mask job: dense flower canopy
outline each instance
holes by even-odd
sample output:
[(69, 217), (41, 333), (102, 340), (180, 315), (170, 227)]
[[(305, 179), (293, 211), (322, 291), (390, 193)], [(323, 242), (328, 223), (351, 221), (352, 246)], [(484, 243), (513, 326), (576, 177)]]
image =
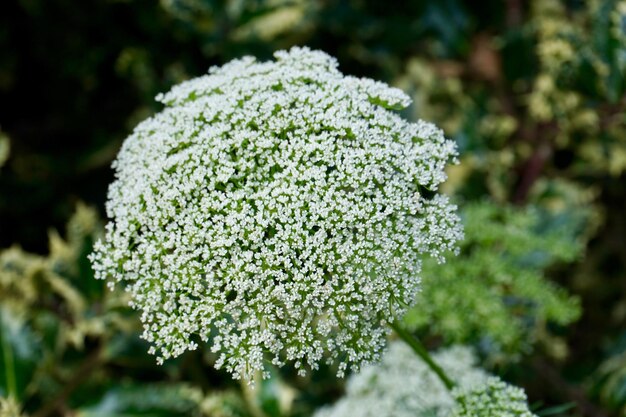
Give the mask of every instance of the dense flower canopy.
[(462, 236), (455, 207), (434, 191), (445, 178), (444, 167), (455, 155), (455, 147), (434, 125), (421, 121), (411, 124), (392, 111), (406, 107), (411, 101), (402, 91), (372, 80), (341, 75), (336, 60), (322, 52), (296, 48), (275, 53), (276, 61), (258, 63), (250, 56), (210, 70), (209, 74), (178, 85), (158, 98), (166, 109), (140, 124), (126, 140), (114, 165), (116, 178), (109, 191), (107, 233), (91, 257), (97, 277), (124, 282), (144, 325), (144, 335), (161, 361), (197, 347), (193, 334), (209, 344), (218, 357), (216, 367), (224, 367), (236, 378), (250, 379), (266, 358), (280, 366), (290, 361), (301, 373), (316, 368), (322, 359), (339, 363), (339, 371), (377, 359), (385, 342), (388, 322), (394, 320), (414, 301), (419, 285), (420, 260), (426, 254), (439, 258)]

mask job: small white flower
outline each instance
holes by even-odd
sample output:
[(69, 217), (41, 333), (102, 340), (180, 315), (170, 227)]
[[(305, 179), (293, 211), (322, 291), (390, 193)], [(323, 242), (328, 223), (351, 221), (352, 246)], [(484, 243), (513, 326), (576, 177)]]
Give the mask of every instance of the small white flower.
[(167, 108), (139, 125), (126, 140), (114, 165), (116, 178), (109, 191), (108, 214), (111, 219), (104, 241), (98, 243), (91, 259), (98, 278), (124, 282), (145, 327), (143, 337), (155, 346), (155, 353), (163, 360), (196, 348), (192, 334), (211, 344), (211, 350), (219, 355), (216, 366), (225, 368), (237, 378), (250, 379), (266, 359), (279, 366), (291, 361), (301, 372), (316, 368), (323, 358), (340, 363), (339, 371), (378, 359), (388, 331), (384, 324), (395, 319), (414, 301), (419, 285), (420, 260), (425, 253), (440, 258), (462, 236), (455, 208), (441, 195), (426, 199), (424, 190), (434, 191), (445, 178), (444, 167), (455, 155), (455, 147), (434, 125), (425, 122), (409, 123), (390, 110), (408, 106), (409, 98), (401, 91), (378, 82), (341, 75), (335, 60), (324, 53), (301, 47), (275, 53), (276, 61), (259, 63), (249, 56), (210, 70), (208, 75), (180, 84), (158, 98)]

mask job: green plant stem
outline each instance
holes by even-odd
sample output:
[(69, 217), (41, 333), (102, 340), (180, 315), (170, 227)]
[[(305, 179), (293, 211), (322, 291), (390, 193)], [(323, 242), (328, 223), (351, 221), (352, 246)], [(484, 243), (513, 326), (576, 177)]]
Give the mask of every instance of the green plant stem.
[(390, 324), (391, 327), (399, 337), (407, 343), (413, 350), (431, 369), (441, 380), (448, 390), (452, 390), (454, 388), (455, 384), (445, 373), (441, 367), (437, 365), (428, 352), (417, 338), (412, 335), (403, 328), (400, 323), (396, 321)]
[(19, 399), (18, 395), (17, 386), (17, 382), (14, 357), (12, 347), (7, 340), (7, 332), (0, 336), (1, 345), (3, 353), (3, 358), (5, 366), (5, 377), (9, 396), (11, 396), (16, 399)]

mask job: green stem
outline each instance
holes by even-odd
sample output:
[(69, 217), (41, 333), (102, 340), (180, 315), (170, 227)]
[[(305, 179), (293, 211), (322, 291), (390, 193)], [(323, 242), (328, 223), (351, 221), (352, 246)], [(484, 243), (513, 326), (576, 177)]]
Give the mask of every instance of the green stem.
[(7, 340), (8, 332), (6, 332), (0, 336), (1, 345), (3, 353), (3, 359), (5, 366), (5, 375), (8, 393), (10, 397), (18, 398), (17, 381), (15, 369), (15, 364), (13, 352), (12, 347)]
[(401, 324), (396, 321), (390, 324), (391, 327), (399, 337), (407, 343), (413, 350), (431, 369), (441, 380), (448, 390), (452, 390), (454, 388), (455, 384), (445, 373), (441, 367), (437, 365), (428, 352), (417, 338), (413, 336), (402, 327)]

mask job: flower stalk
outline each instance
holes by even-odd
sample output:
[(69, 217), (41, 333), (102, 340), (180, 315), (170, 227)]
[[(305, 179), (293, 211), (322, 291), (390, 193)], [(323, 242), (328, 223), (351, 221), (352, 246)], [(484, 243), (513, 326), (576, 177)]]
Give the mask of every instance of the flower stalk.
[(449, 378), (443, 370), (433, 359), (425, 348), (418, 339), (405, 330), (399, 322), (395, 321), (390, 324), (390, 326), (399, 337), (410, 346), (415, 353), (422, 359), (439, 378), (446, 387), (450, 391), (457, 385)]

